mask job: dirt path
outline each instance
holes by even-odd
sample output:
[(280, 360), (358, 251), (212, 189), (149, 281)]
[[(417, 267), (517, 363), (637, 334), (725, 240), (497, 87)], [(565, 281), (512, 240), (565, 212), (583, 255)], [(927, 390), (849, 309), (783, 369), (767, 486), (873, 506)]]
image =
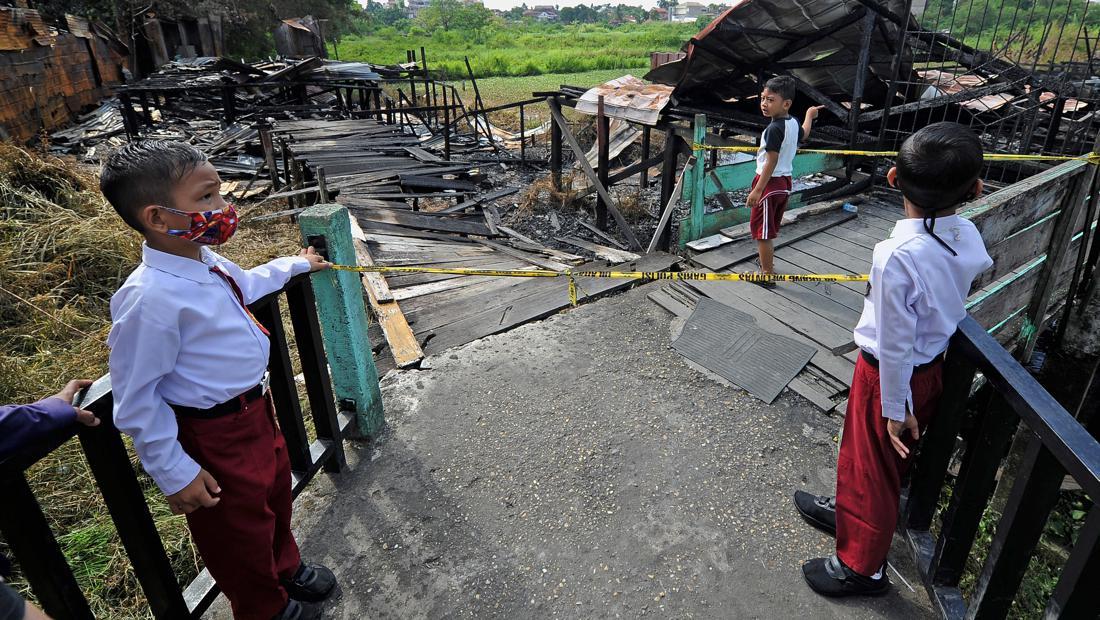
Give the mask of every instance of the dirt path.
[[(923, 589), (914, 594), (901, 584), (881, 599), (836, 602), (818, 598), (804, 584), (798, 567), (805, 558), (830, 554), (832, 540), (802, 524), (793, 509), (789, 493), (800, 486), (824, 491), (832, 488), (837, 419), (825, 417), (788, 392), (770, 406), (711, 381), (687, 367), (669, 345), (669, 316), (647, 300), (643, 288), (472, 344), (432, 360), (430, 370), (395, 375), (383, 380), (389, 428), (373, 445), (352, 449), (352, 471), (314, 485), (300, 501), (300, 538), (305, 555), (333, 566), (342, 580), (342, 597), (328, 605), (328, 618), (570, 618), (654, 616), (684, 618), (821, 618), (932, 617)], [(911, 582), (916, 583), (906, 555), (896, 543), (894, 556)]]

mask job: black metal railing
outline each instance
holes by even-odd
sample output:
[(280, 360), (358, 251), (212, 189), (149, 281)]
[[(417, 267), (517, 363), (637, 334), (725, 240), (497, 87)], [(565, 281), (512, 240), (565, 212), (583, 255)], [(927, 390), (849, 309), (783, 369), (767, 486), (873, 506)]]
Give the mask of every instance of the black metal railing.
[[(102, 420), (98, 427), (70, 427), (0, 463), (0, 495), (6, 499), (0, 514), (0, 528), (33, 591), (46, 612), (53, 617), (81, 620), (95, 618), (26, 478), (26, 470), (76, 435), (154, 616), (159, 619), (200, 618), (219, 591), (205, 570), (182, 592), (149, 509), (123, 439), (112, 420), (113, 401), (107, 376), (94, 385), (83, 405)], [(292, 469), (293, 494), (295, 498), (318, 471), (340, 472), (346, 464), (342, 440), (354, 417), (336, 409), (311, 283), (308, 274), (293, 278), (284, 289), (249, 305), (256, 317), (271, 333), (270, 381), (278, 422), (285, 438)], [(309, 442), (291, 359), (291, 353), (278, 299), (285, 296), (317, 440)]]
[[(1002, 618), (1007, 615), (1056, 501), (1063, 478), (1068, 473), (1094, 503), (1047, 607), (1046, 617), (1093, 617), (1097, 611), (1095, 589), (1100, 580), (1100, 443), (997, 342), (969, 315), (961, 324), (949, 347), (944, 369), (944, 390), (936, 423), (929, 429), (916, 462), (901, 521), (926, 587), (934, 604), (944, 618)], [(1017, 472), (976, 584), (967, 601), (958, 587), (996, 483), (998, 471), (1020, 422), (1030, 435), (1029, 449)], [(961, 466), (946, 507), (938, 511), (941, 520), (938, 536), (930, 531), (942, 494), (975, 379), (980, 371), (987, 385), (976, 398), (983, 401), (967, 438)]]

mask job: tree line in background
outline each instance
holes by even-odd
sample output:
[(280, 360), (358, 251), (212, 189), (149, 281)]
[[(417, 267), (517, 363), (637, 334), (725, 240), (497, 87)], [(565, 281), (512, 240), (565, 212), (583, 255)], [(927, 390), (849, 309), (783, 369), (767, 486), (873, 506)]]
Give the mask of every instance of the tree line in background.
[[(641, 39), (652, 39), (655, 32), (672, 33), (701, 28), (729, 5), (709, 3), (705, 16), (688, 24), (648, 23), (666, 19), (658, 11), (627, 4), (589, 4), (557, 8), (551, 22), (542, 22), (531, 8), (554, 5), (548, 0), (546, 5), (523, 4), (503, 12), (491, 11), (480, 4), (458, 0), (432, 0), (417, 12), (409, 11), (405, 0), (386, 4), (371, 0), (363, 7), (355, 0), (31, 0), (47, 19), (58, 20), (66, 13), (80, 14), (113, 25), (124, 37), (136, 31), (146, 15), (165, 17), (221, 14), (228, 53), (237, 58), (254, 59), (275, 54), (271, 30), (281, 19), (310, 15), (326, 21), (326, 37), (334, 42), (350, 35), (352, 43), (377, 34), (387, 38), (396, 34), (419, 38), (460, 32), (464, 41), (480, 46), (508, 40), (494, 35), (507, 31), (514, 40), (523, 32), (556, 32), (571, 37), (571, 27), (586, 25), (639, 33)], [(929, 0), (920, 21), (925, 28), (947, 32), (981, 49), (992, 49), (1013, 60), (1026, 62), (1033, 58), (1082, 61), (1085, 47), (1093, 49), (1100, 34), (1100, 3), (1087, 0)], [(658, 6), (670, 11), (680, 0), (658, 0)], [(590, 59), (583, 64), (594, 68), (617, 63)], [(530, 75), (530, 67), (511, 70), (511, 74)], [(616, 54), (616, 49), (611, 48), (591, 51)], [(404, 61), (402, 56), (378, 62)], [(677, 49), (683, 42), (660, 48)], [(1090, 44), (1081, 44), (1081, 38), (1089, 38)], [(433, 39), (427, 47), (436, 47)]]

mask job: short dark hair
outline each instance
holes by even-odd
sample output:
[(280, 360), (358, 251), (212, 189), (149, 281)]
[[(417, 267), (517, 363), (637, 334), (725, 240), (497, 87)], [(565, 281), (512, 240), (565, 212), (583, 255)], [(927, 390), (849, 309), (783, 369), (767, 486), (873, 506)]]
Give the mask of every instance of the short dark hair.
[(186, 143), (162, 140), (145, 140), (128, 144), (112, 154), (103, 166), (100, 177), (100, 190), (119, 215), (130, 226), (142, 233), (143, 228), (137, 216), (139, 209), (150, 204), (171, 206), (171, 192), (183, 177), (208, 160), (207, 156), (196, 148)]
[(765, 88), (779, 95), (785, 100), (794, 100), (797, 90), (797, 86), (793, 77), (782, 75), (769, 79), (765, 84)]
[(968, 198), (983, 165), (983, 147), (978, 137), (969, 127), (953, 122), (939, 122), (924, 127), (908, 138), (902, 145), (896, 160), (898, 185), (903, 194), (913, 205), (930, 212), (954, 207)]

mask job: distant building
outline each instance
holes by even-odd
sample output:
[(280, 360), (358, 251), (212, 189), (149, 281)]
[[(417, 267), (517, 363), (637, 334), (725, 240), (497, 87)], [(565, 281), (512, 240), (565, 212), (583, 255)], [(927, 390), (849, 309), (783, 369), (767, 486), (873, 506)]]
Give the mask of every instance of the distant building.
[(324, 43), (322, 28), (320, 21), (311, 16), (283, 19), (273, 32), (277, 52), (282, 56), (291, 58), (328, 57)]
[(430, 0), (406, 0), (405, 7), (406, 16), (411, 19), (415, 19), (423, 9), (427, 8), (430, 4)]
[(669, 13), (667, 9), (661, 7), (657, 7), (650, 10), (650, 19), (653, 21), (669, 21)]
[(670, 22), (694, 22), (698, 18), (708, 14), (707, 6), (697, 2), (689, 1), (672, 7)]
[(523, 13), (523, 17), (529, 17), (541, 22), (557, 21), (559, 17), (558, 9), (554, 6), (548, 5), (537, 5)]

